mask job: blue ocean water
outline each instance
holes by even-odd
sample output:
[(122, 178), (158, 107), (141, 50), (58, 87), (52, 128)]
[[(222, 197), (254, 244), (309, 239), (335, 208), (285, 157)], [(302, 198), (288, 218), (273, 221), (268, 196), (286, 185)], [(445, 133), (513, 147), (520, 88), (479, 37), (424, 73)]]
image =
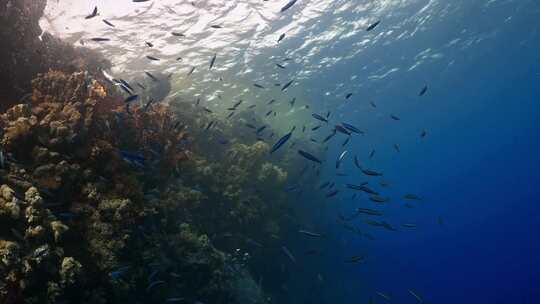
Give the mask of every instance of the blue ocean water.
[[(367, 303), (369, 298), (386, 303), (375, 291), (391, 295), (393, 303), (413, 303), (417, 302), (406, 289), (413, 289), (428, 303), (536, 303), (540, 301), (540, 261), (539, 248), (540, 209), (538, 202), (540, 179), (539, 107), (540, 75), (539, 3), (535, 1), (511, 2), (497, 2), (485, 7), (485, 1), (452, 1), (449, 14), (427, 24), (424, 30), (405, 42), (379, 43), (369, 54), (352, 59), (335, 72), (339, 75), (354, 75), (365, 62), (381, 61), (390, 66), (406, 69), (404, 57), (429, 48), (437, 50), (453, 36), (476, 32), (473, 45), (466, 48), (445, 48), (444, 59), (425, 64), (411, 72), (389, 79), (363, 92), (364, 97), (399, 115), (401, 120), (397, 123), (385, 117), (372, 117), (364, 103), (363, 111), (343, 114), (343, 119), (369, 127), (369, 141), (354, 140), (347, 150), (360, 154), (366, 166), (381, 169), (391, 184), (390, 196), (397, 197), (410, 192), (419, 194), (425, 198), (412, 209), (407, 209), (399, 199), (389, 202), (385, 209), (390, 214), (389, 221), (398, 227), (398, 232), (385, 231), (377, 227), (363, 227), (377, 238), (372, 241), (349, 235), (344, 237), (345, 244), (332, 253), (338, 257), (362, 253), (367, 255), (367, 264), (337, 267), (328, 266), (329, 276), (345, 273), (326, 294), (328, 303), (334, 297), (338, 303)], [(332, 202), (334, 208), (351, 211), (355, 208), (369, 205), (365, 198), (353, 200), (344, 196), (339, 203)], [(327, 179), (336, 179), (332, 160), (326, 171)], [(425, 82), (429, 87), (428, 93), (421, 98), (416, 95)], [(402, 222), (415, 222), (419, 226), (414, 229), (399, 227)], [(377, 148), (377, 153), (372, 161), (367, 156), (371, 148)], [(399, 143), (402, 152), (396, 153), (392, 148), (393, 143)], [(333, 226), (335, 234), (345, 234), (345, 229)], [(425, 128), (427, 137), (420, 140), (419, 132)], [(331, 155), (337, 155), (342, 149), (334, 146)], [(354, 168), (350, 166), (345, 170), (353, 175)], [(439, 216), (443, 219), (442, 225), (437, 222)], [(327, 212), (337, 216), (334, 210)]]

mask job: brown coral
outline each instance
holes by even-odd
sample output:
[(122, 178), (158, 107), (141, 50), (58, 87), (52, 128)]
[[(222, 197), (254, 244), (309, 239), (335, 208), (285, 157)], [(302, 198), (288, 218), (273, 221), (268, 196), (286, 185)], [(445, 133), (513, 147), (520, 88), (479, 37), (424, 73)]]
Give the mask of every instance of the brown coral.
[[(161, 182), (187, 158), (186, 144), (176, 144), (188, 137), (187, 133), (178, 127), (165, 107), (159, 106), (146, 111), (136, 107), (125, 113), (122, 101), (99, 81), (81, 72), (69, 74), (50, 70), (33, 81), (32, 104), (17, 105), (0, 116), (0, 139), (5, 153), (9, 158), (6, 175), (1, 178), (15, 188), (1, 187), (0, 214), (3, 224), (11, 228), (10, 238), (3, 242), (3, 258), (8, 262), (12, 280), (0, 285), (0, 291), (9, 296), (23, 294), (30, 299), (54, 301), (67, 296), (70, 288), (82, 283), (78, 279), (91, 277), (96, 289), (106, 288), (106, 282), (100, 282), (99, 277), (115, 268), (133, 245), (129, 241), (135, 237), (134, 228), (143, 221), (147, 213), (142, 202), (143, 183), (152, 181)], [(154, 163), (147, 165), (149, 172), (160, 172), (144, 181), (139, 173), (122, 159), (122, 150), (138, 151)], [(46, 290), (37, 287), (37, 277), (50, 278)], [(27, 191), (22, 202), (14, 194), (16, 190)], [(20, 282), (19, 287), (9, 292), (5, 289), (12, 282)], [(37, 189), (43, 189), (47, 194), (46, 201)], [(64, 258), (64, 251), (70, 252), (72, 257)], [(82, 238), (84, 242), (73, 242), (75, 238)], [(85, 274), (86, 265), (94, 265)], [(54, 276), (60, 277), (63, 281), (54, 281)]]

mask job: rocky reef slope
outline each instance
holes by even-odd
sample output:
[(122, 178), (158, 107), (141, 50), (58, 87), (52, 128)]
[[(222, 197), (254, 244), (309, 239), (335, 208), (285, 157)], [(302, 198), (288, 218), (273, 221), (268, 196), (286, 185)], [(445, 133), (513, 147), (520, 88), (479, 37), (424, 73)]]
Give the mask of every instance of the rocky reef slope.
[(230, 237), (223, 249), (236, 244), (245, 244), (246, 240), (278, 237), (280, 204), (286, 200), (274, 190), (281, 188), (287, 174), (284, 170), (265, 160), (269, 146), (263, 142), (233, 144), (229, 147), (235, 161), (222, 161), (215, 156), (208, 158), (187, 131), (182, 119), (165, 106), (133, 107), (128, 111), (106, 85), (82, 72), (69, 74), (51, 71), (33, 80), (33, 93), (29, 103), (16, 105), (0, 116), (0, 131), (2, 157), (0, 167), (0, 298), (6, 303), (57, 303), (63, 301), (74, 303), (118, 303), (127, 301), (160, 300), (181, 296), (192, 300), (201, 299), (215, 303), (233, 303), (239, 296), (235, 283), (249, 278), (244, 259), (217, 249), (212, 241)]

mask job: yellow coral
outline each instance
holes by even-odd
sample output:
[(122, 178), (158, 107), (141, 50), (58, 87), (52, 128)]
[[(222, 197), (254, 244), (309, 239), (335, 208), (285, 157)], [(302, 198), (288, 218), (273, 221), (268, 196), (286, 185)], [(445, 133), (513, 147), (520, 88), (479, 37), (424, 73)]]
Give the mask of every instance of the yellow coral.
[(54, 221), (50, 223), (51, 228), (53, 232), (55, 242), (59, 242), (60, 241), (62, 236), (65, 232), (69, 230), (69, 227), (61, 222), (62, 221)]
[(83, 268), (81, 264), (75, 258), (71, 257), (64, 257), (61, 264), (60, 270), (61, 282), (63, 286), (74, 284), (81, 273)]
[(0, 240), (0, 261), (6, 266), (10, 267), (14, 264), (16, 264), (20, 262), (20, 247), (17, 243), (9, 241), (4, 240)]
[(9, 186), (5, 185), (1, 185), (0, 188), (0, 199), (4, 199), (5, 201), (9, 202), (13, 199), (13, 195), (14, 191)]
[(281, 168), (271, 163), (264, 163), (261, 167), (259, 171), (258, 178), (259, 181), (263, 183), (280, 184), (284, 182), (287, 178), (287, 172), (285, 171)]
[(27, 202), (31, 205), (38, 205), (42, 203), (43, 201), (42, 197), (41, 197), (37, 188), (35, 187), (30, 187), (25, 193), (25, 201)]
[(4, 215), (16, 220), (19, 218), (20, 212), (20, 203), (18, 199), (13, 195), (14, 191), (6, 185), (2, 185), (0, 188), (0, 216)]

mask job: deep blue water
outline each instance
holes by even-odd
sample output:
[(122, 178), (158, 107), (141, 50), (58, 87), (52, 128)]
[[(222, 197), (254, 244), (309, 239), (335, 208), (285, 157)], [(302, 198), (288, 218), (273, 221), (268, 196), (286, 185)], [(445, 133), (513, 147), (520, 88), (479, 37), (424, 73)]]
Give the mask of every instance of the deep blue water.
[[(381, 169), (392, 185), (388, 193), (397, 199), (387, 203), (388, 221), (398, 227), (398, 233), (356, 223), (377, 238), (373, 241), (362, 239), (350, 233), (343, 237), (346, 243), (332, 255), (341, 258), (363, 252), (369, 257), (364, 265), (328, 267), (331, 276), (345, 274), (334, 287), (334, 297), (341, 303), (366, 303), (371, 296), (379, 302), (386, 302), (374, 292), (379, 291), (392, 295), (392, 303), (416, 303), (406, 289), (413, 288), (429, 303), (540, 303), (540, 236), (540, 209), (538, 196), (540, 192), (540, 106), (540, 40), (538, 34), (540, 27), (539, 3), (531, 1), (517, 9), (510, 1), (485, 11), (471, 1), (450, 18), (408, 41), (383, 52), (384, 60), (400, 62), (399, 55), (438, 46), (440, 40), (466, 29), (497, 33), (485, 41), (465, 50), (452, 49), (444, 54), (446, 59), (422, 66), (416, 70), (371, 89), (378, 93), (363, 92), (365, 98), (374, 100), (390, 113), (398, 113), (402, 120), (396, 123), (386, 118), (370, 117), (365, 106), (360, 112), (344, 114), (343, 120), (367, 125), (371, 131), (369, 144), (356, 139), (347, 150), (359, 154), (366, 166)], [(339, 202), (332, 202), (338, 209), (351, 211), (356, 207), (373, 205), (365, 198), (353, 200), (345, 193)], [(399, 196), (410, 192), (419, 194), (425, 198), (412, 209), (404, 208)], [(338, 72), (346, 74), (357, 74), (355, 67), (382, 54), (375, 52), (348, 64)], [(326, 178), (336, 180), (333, 162), (329, 161)], [(358, 180), (367, 180), (356, 172), (349, 157), (349, 173)], [(430, 86), (428, 94), (421, 98), (416, 95), (425, 82)], [(399, 223), (414, 221), (419, 225), (416, 229), (402, 228)], [(377, 153), (373, 160), (366, 158), (372, 146), (377, 146)], [(346, 234), (342, 227), (333, 225), (335, 235)], [(419, 136), (420, 129), (426, 129), (428, 135), (422, 141)], [(393, 143), (399, 143), (402, 151), (397, 154), (392, 148)], [(338, 155), (342, 148), (337, 145), (329, 155)], [(505, 24), (504, 19), (510, 13), (513, 21)], [(438, 215), (443, 218), (443, 226), (437, 223)], [(444, 66), (448, 61), (455, 61), (451, 67)], [(333, 209), (326, 214), (337, 215)]]

